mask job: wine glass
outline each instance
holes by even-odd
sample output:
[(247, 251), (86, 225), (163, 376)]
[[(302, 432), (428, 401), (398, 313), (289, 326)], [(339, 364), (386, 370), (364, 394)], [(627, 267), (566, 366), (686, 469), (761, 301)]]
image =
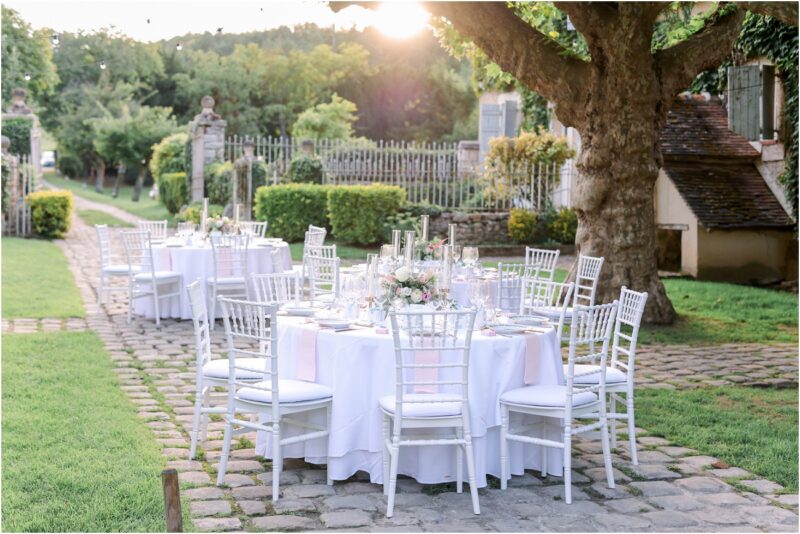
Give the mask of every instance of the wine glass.
[(462, 253), (462, 246), (460, 245), (454, 245), (452, 246), (453, 254), (453, 261), (454, 263), (458, 263), (461, 257)]
[(471, 270), (475, 266), (479, 258), (478, 247), (464, 247), (462, 253), (462, 258), (465, 265)]

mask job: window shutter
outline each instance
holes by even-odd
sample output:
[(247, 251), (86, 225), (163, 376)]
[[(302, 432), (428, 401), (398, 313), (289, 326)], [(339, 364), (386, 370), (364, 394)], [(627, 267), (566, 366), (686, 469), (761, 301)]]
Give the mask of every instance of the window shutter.
[(756, 65), (747, 65), (728, 68), (728, 123), (731, 130), (750, 140), (759, 140), (761, 131), (760, 118), (760, 103), (761, 91), (760, 68)]
[(484, 154), (488, 153), (489, 145), (489, 140), (502, 135), (500, 124), (501, 113), (500, 106), (496, 104), (483, 104), (480, 108), (480, 129), (479, 133), (480, 153), (480, 159), (482, 162)]
[(761, 112), (761, 138), (765, 140), (771, 140), (775, 138), (776, 129), (774, 124), (775, 106), (775, 67), (771, 65), (762, 65), (761, 70), (762, 85)]
[(517, 102), (509, 100), (503, 104), (503, 127), (504, 135), (510, 137), (515, 137), (517, 134), (517, 119), (518, 113)]

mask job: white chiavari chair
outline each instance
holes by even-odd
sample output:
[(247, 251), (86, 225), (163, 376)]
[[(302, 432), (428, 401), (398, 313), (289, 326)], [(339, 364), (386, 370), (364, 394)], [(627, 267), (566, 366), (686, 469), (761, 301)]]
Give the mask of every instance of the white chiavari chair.
[(213, 275), (206, 280), (206, 291), (209, 301), (208, 307), (212, 331), (214, 327), (216, 311), (217, 296), (222, 295), (230, 297), (245, 299), (249, 298), (248, 272), (248, 257), (249, 235), (227, 235), (211, 236), (213, 264)]
[(572, 295), (575, 287), (574, 283), (563, 283), (534, 278), (525, 278), (522, 283), (522, 292), (519, 313), (523, 315), (543, 315), (556, 324), (556, 332), (559, 344), (562, 340), (567, 311), (572, 301)]
[(538, 278), (539, 268), (539, 264), (513, 264), (500, 262), (498, 265), (498, 274), (497, 297), (496, 307), (503, 312), (518, 313), (520, 308), (522, 291), (523, 280), (528, 279), (534, 279)]
[(539, 277), (552, 282), (560, 253), (559, 249), (551, 250), (526, 247), (526, 256), (525, 263), (528, 265), (540, 264)]
[[(277, 344), (277, 304), (271, 304), (241, 301), (220, 297), (229, 353), (228, 396), (223, 446), (217, 478), (217, 486), (223, 483), (231, 448), (232, 436), (252, 431), (263, 431), (272, 434), (272, 476), (273, 502), (279, 500), (279, 481), (283, 467), (282, 446), (329, 436), (332, 396), (332, 390), (324, 385), (299, 380), (281, 379), (279, 375)], [(291, 419), (291, 415), (308, 412), (314, 410), (326, 410), (326, 426), (321, 426), (303, 422), (300, 426)], [(263, 363), (258, 372), (261, 376), (260, 381), (241, 380), (237, 374), (240, 370), (251, 372), (251, 368), (241, 365), (242, 361), (251, 358), (260, 359)], [(284, 436), (283, 428), (290, 425), (305, 429), (305, 433)], [(241, 419), (238, 414), (257, 414), (256, 421)], [(332, 486), (333, 480), (328, 475), (327, 483)]]
[[(647, 292), (638, 292), (630, 290), (623, 286), (621, 290), (612, 343), (611, 360), (606, 370), (606, 391), (609, 396), (610, 404), (607, 416), (611, 427), (611, 446), (616, 448), (617, 438), (617, 420), (627, 420), (628, 436), (632, 463), (638, 466), (638, 459), (635, 429), (634, 394), (634, 367), (637, 342), (641, 321), (648, 296)], [(587, 374), (600, 368), (599, 366), (590, 363), (575, 365), (575, 384), (596, 384), (599, 374)], [(617, 412), (617, 401), (626, 406), (625, 412)]]
[(595, 296), (600, 274), (604, 261), (604, 257), (595, 257), (585, 256), (581, 254), (579, 257), (575, 283), (575, 291), (573, 297), (574, 302), (573, 305), (593, 306), (595, 303)]
[[(227, 414), (227, 407), (223, 405), (210, 407), (210, 397), (214, 386), (227, 388), (230, 365), (227, 358), (212, 358), (209, 322), (206, 302), (201, 281), (198, 279), (187, 286), (187, 290), (194, 329), (196, 356), (195, 399), (189, 460), (195, 458), (198, 441), (204, 444), (206, 440), (208, 421), (208, 414)], [(236, 375), (238, 380), (247, 381), (257, 381), (262, 379), (262, 374), (257, 371), (263, 370), (264, 360), (260, 358), (240, 358), (237, 363)]]
[[(174, 271), (156, 271), (154, 267), (153, 254), (149, 232), (145, 231), (123, 231), (121, 234), (130, 272), (128, 288), (128, 323), (132, 320), (134, 300), (141, 298), (151, 298), (153, 303), (156, 324), (160, 325), (160, 300), (175, 297), (180, 298), (182, 290), (182, 273)], [(167, 286), (166, 293), (159, 289), (163, 286)], [(139, 267), (138, 271), (133, 270), (135, 266)]]
[(252, 281), (255, 299), (259, 302), (283, 304), (301, 299), (301, 292), (302, 288), (300, 276), (298, 272), (288, 271), (290, 272), (265, 274), (252, 274)]
[[(619, 301), (610, 304), (591, 306), (576, 306), (571, 322), (568, 363), (565, 371), (566, 385), (532, 385), (507, 391), (500, 397), (501, 413), (501, 489), (505, 489), (510, 476), (509, 467), (508, 442), (513, 441), (542, 446), (541, 460), (542, 476), (547, 474), (547, 447), (563, 450), (563, 468), (565, 500), (570, 505), (572, 501), (571, 476), (572, 436), (591, 431), (600, 430), (602, 448), (608, 487), (615, 488), (610, 453), (610, 444), (606, 408), (606, 368), (607, 356)], [(516, 427), (511, 425), (510, 416), (514, 413), (547, 418), (562, 429), (561, 441), (529, 435), (527, 427)], [(576, 369), (576, 362), (593, 361), (598, 358), (602, 364), (598, 369), (583, 373)], [(579, 380), (592, 374), (598, 376), (595, 384), (582, 384)], [(592, 421), (584, 425), (574, 421), (587, 419)], [(599, 354), (594, 352), (594, 346), (602, 346)]]
[(137, 229), (141, 231), (149, 232), (151, 242), (161, 242), (167, 240), (167, 220), (159, 221), (139, 220), (137, 223)]
[(239, 226), (242, 233), (250, 235), (254, 237), (261, 238), (265, 238), (268, 225), (267, 221), (240, 221)]
[(140, 268), (137, 264), (132, 266), (127, 263), (116, 263), (111, 244), (109, 229), (107, 225), (95, 225), (98, 242), (100, 258), (99, 285), (98, 290), (97, 307), (98, 313), (101, 306), (105, 301), (106, 294), (116, 291), (128, 291), (128, 286), (112, 285), (106, 285), (106, 278), (129, 278), (132, 272), (138, 272)]
[(308, 254), (306, 260), (306, 272), (308, 281), (310, 300), (329, 303), (338, 298), (340, 286), (340, 259), (336, 254), (336, 245), (324, 246), (311, 246), (307, 247)]
[[(384, 451), (384, 492), (388, 498), (386, 517), (393, 516), (400, 449), (406, 447), (429, 445), (447, 445), (456, 446), (457, 493), (463, 492), (463, 468), (465, 456), (474, 514), (481, 514), (475, 476), (475, 466), (470, 425), (468, 385), (470, 345), (476, 310), (450, 310), (434, 312), (390, 312), (396, 359), (396, 381), (395, 394), (383, 397), (379, 401), (383, 417)], [(437, 352), (439, 363), (417, 363), (419, 354)], [(436, 429), (434, 435), (420, 435), (423, 429)], [(452, 428), (452, 435), (440, 433)], [(403, 429), (412, 430), (412, 434), (403, 433)]]

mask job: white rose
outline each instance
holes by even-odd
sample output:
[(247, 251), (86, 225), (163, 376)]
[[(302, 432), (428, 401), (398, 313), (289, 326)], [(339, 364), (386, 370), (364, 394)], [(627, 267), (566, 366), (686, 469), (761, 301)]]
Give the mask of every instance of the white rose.
[(422, 295), (423, 295), (422, 291), (419, 289), (414, 289), (411, 294), (410, 297), (411, 301), (415, 303), (419, 303), (422, 299)]
[(404, 296), (408, 297), (409, 296), (412, 294), (412, 289), (409, 287), (405, 287), (404, 289), (403, 287), (403, 292)]
[(395, 276), (398, 281), (401, 282), (405, 282), (409, 279), (410, 275), (410, 270), (406, 267), (401, 267), (395, 272)]

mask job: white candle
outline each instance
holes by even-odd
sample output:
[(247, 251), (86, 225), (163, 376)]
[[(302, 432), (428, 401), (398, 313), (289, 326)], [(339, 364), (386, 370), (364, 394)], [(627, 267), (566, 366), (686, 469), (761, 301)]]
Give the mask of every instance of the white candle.
[(448, 243), (451, 245), (455, 245), (455, 235), (456, 225), (452, 223), (448, 225)]
[(429, 224), (429, 215), (426, 214), (421, 216), (421, 238), (424, 244), (428, 242)]
[(452, 245), (445, 245), (443, 252), (443, 265), (442, 278), (439, 285), (441, 289), (449, 289), (451, 281), (452, 273), (453, 249)]
[(201, 216), (201, 228), (204, 234), (207, 230), (207, 222), (209, 211), (209, 200), (207, 197), (203, 199), (203, 208)]
[(239, 223), (240, 213), (240, 206), (241, 205), (237, 204), (234, 207), (234, 221), (237, 225)]

